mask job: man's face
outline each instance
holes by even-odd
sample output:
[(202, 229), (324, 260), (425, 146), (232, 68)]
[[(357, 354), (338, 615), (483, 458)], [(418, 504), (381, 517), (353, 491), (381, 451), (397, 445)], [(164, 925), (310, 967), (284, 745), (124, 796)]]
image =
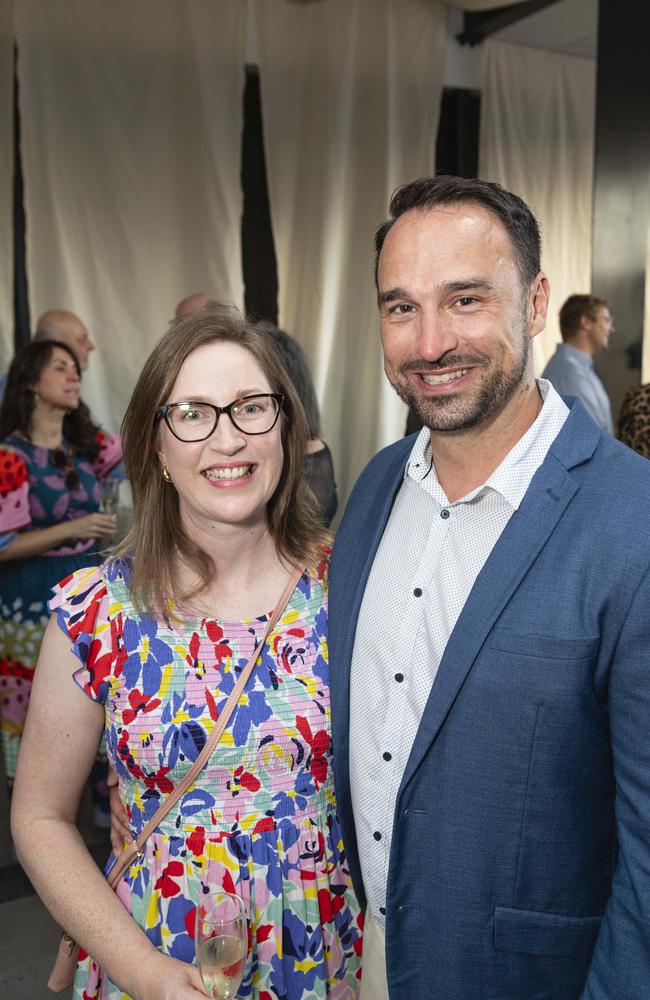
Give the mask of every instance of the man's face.
[(614, 326), (613, 319), (607, 306), (603, 305), (597, 307), (592, 316), (588, 316), (582, 317), (588, 331), (588, 338), (592, 350), (593, 355), (605, 350), (608, 346), (610, 334), (614, 331)]
[(59, 338), (66, 343), (78, 359), (79, 365), (83, 372), (88, 368), (90, 352), (96, 348), (90, 337), (87, 329), (78, 317), (70, 315), (62, 326)]
[(530, 338), (544, 326), (543, 318), (528, 322), (529, 307), (533, 316), (533, 294), (524, 291), (509, 237), (501, 222), (482, 206), (469, 202), (422, 211), (410, 210), (398, 219), (387, 235), (379, 260), (378, 285), (385, 374), (402, 399), (414, 407), (424, 424), (435, 431), (458, 431), (480, 425), (499, 414), (527, 377), (531, 380)]

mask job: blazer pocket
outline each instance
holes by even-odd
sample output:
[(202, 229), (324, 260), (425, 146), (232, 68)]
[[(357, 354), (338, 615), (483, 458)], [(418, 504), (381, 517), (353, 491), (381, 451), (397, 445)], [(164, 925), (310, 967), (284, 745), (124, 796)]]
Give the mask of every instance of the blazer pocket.
[(516, 632), (505, 628), (495, 628), (488, 640), (489, 648), (502, 652), (537, 658), (575, 661), (594, 657), (599, 647), (600, 637), (565, 637), (554, 635), (529, 634)]
[(500, 907), (496, 907), (494, 914), (494, 946), (497, 951), (536, 955), (569, 956), (584, 953), (588, 955), (594, 947), (602, 917), (570, 917), (557, 914)]

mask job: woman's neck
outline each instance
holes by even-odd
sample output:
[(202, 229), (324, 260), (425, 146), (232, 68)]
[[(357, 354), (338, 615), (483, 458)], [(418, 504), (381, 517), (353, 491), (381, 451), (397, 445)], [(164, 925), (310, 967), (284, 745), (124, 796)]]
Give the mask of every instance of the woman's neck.
[[(198, 524), (191, 519), (184, 518), (185, 530), (195, 543), (211, 557), (217, 571), (212, 586), (199, 594), (192, 602), (201, 613), (228, 620), (253, 618), (273, 608), (291, 569), (278, 555), (275, 542), (266, 522), (253, 525)], [(188, 569), (180, 567), (180, 576), (183, 588), (192, 589), (197, 581)]]
[(59, 408), (51, 407), (38, 399), (30, 423), (30, 439), (33, 444), (52, 449), (60, 447), (63, 435), (63, 423), (65, 412)]

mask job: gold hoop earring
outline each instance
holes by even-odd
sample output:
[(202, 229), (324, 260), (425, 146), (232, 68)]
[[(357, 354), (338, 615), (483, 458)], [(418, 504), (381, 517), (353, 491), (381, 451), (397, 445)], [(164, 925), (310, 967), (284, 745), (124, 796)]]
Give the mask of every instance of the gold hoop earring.
[(168, 483), (172, 483), (172, 479), (167, 468), (165, 464), (163, 464), (162, 471), (162, 476), (164, 481)]

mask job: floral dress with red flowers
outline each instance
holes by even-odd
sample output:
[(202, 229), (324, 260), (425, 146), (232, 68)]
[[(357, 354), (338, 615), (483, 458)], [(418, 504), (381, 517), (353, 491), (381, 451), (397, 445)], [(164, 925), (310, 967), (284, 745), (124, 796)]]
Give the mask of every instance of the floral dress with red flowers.
[[(97, 564), (101, 561), (96, 542), (87, 539), (74, 544), (63, 545), (37, 556), (0, 562), (0, 732), (5, 769), (11, 792), (35, 666), (43, 634), (49, 618), (47, 604), (53, 585), (77, 568)], [(0, 441), (0, 549), (4, 548), (20, 533), (43, 528), (97, 511), (99, 507), (102, 480), (117, 473), (122, 460), (120, 437), (99, 433), (100, 453), (94, 462), (74, 454), (66, 442), (54, 450), (32, 444), (22, 437), (10, 436)], [(100, 806), (95, 788), (95, 805)]]
[[(362, 917), (351, 884), (336, 811), (332, 773), (326, 595), (326, 559), (316, 572), (304, 574), (268, 641), (220, 741), (204, 771), (148, 839), (143, 858), (126, 870), (116, 894), (157, 949), (186, 962), (194, 961), (195, 912), (198, 901), (219, 888), (241, 896), (249, 918), (249, 952), (239, 997), (263, 1000), (355, 1000), (359, 991)], [(129, 591), (130, 561), (116, 558), (99, 569), (80, 571), (62, 582), (51, 604), (81, 663), (74, 679), (88, 697), (105, 705), (105, 743), (135, 835), (196, 760), (241, 671), (264, 631), (268, 616), (238, 622), (180, 617), (171, 602), (162, 618), (147, 617), (135, 610)], [(78, 964), (74, 993), (75, 1000), (129, 1000), (88, 956)]]

